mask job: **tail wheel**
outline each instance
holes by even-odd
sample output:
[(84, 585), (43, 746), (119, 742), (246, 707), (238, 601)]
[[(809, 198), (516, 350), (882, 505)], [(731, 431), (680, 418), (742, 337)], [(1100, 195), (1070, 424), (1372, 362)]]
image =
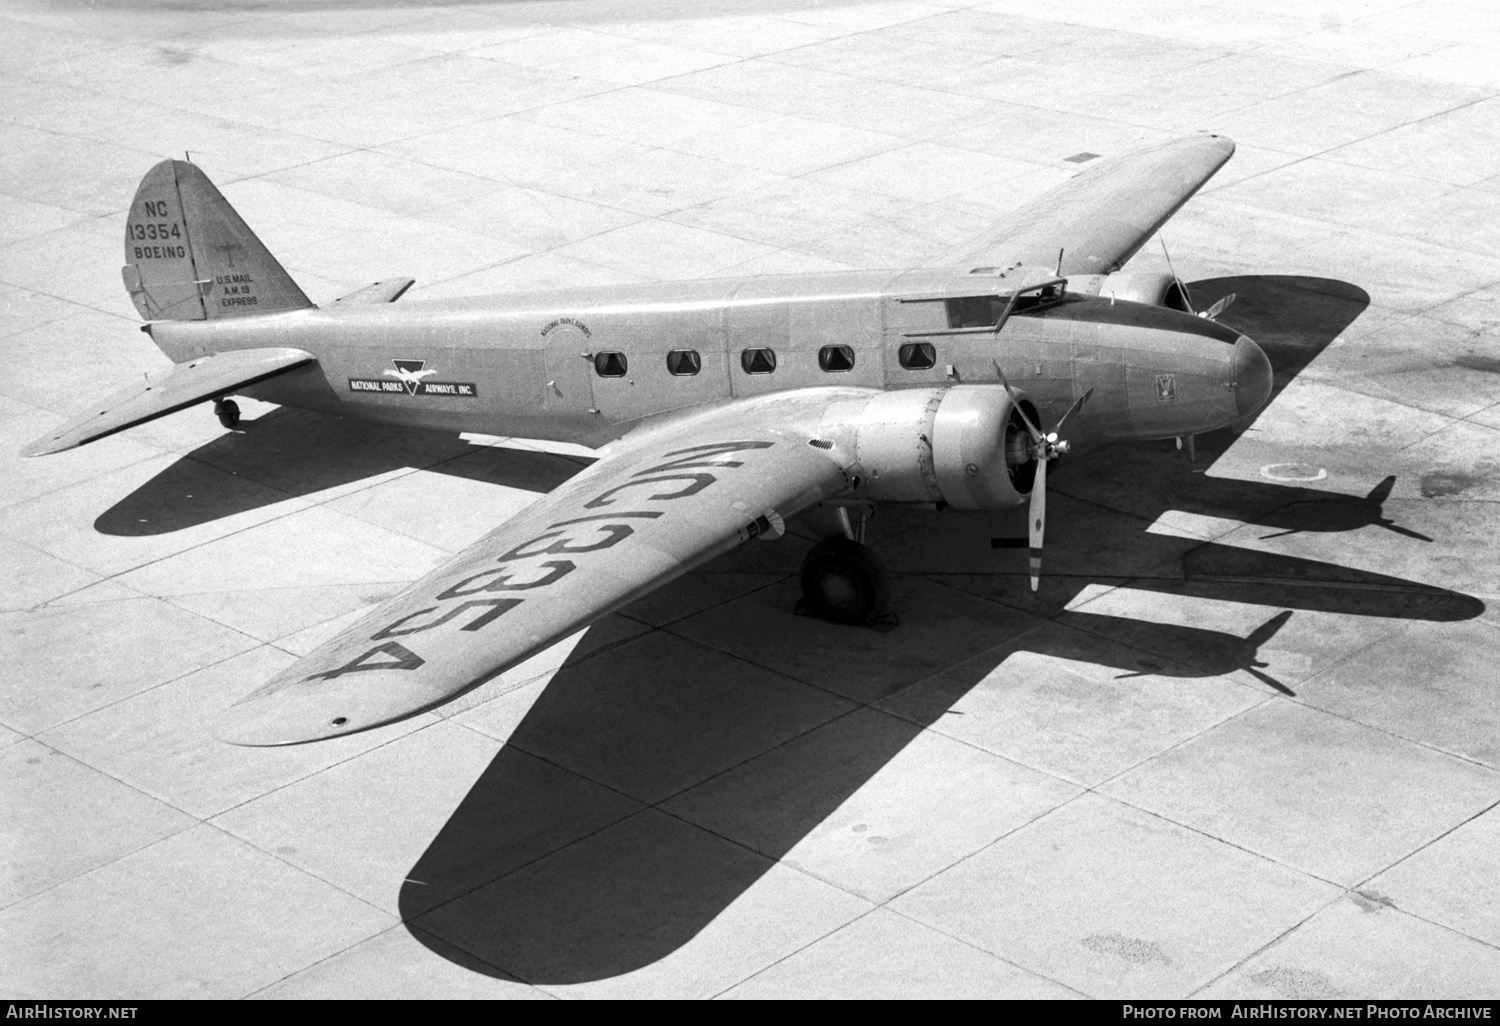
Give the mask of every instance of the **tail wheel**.
[(214, 410), (221, 425), (227, 429), (234, 429), (240, 423), (240, 411), (237, 403), (229, 399), (215, 401)]
[(885, 613), (889, 599), (889, 582), (882, 566), (868, 547), (840, 535), (820, 542), (809, 552), (802, 565), (800, 581), (807, 611), (820, 618), (843, 625), (860, 625), (868, 623)]

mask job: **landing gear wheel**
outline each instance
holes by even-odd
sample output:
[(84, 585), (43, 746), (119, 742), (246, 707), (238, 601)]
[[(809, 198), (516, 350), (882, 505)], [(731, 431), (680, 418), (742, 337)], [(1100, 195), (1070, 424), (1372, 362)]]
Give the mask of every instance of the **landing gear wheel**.
[(882, 566), (868, 547), (840, 535), (819, 543), (808, 554), (802, 564), (800, 580), (806, 611), (815, 616), (843, 625), (863, 625), (877, 619), (885, 612), (889, 598), (889, 582)]
[(237, 403), (229, 399), (215, 401), (214, 411), (219, 421), (225, 429), (234, 429), (240, 422), (240, 411)]

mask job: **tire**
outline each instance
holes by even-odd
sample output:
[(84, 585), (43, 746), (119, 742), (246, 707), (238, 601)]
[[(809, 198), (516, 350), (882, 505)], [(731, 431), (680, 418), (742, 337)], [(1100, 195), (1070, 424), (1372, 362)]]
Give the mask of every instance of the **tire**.
[(800, 583), (807, 611), (820, 618), (842, 625), (864, 625), (885, 613), (889, 598), (889, 583), (884, 569), (869, 548), (844, 537), (834, 537), (821, 542), (809, 552), (802, 565)]
[(238, 405), (232, 400), (225, 399), (215, 403), (215, 412), (221, 425), (227, 429), (234, 429), (240, 422), (240, 411)]

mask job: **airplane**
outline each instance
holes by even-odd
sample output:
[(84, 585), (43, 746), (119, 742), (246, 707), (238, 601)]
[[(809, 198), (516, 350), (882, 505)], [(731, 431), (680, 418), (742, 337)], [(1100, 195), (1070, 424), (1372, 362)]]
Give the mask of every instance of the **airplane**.
[(989, 511), (1027, 505), (1031, 590), (1037, 590), (1045, 530), (1047, 465), (1069, 453), (1121, 442), (1192, 437), (1251, 418), (1271, 396), (1272, 365), (1253, 340), (1216, 320), (1227, 302), (1198, 313), (1177, 276), (1120, 269), (1235, 152), (1228, 137), (1202, 134), (1119, 155), (1076, 175), (945, 256), (943, 269), (852, 271), (610, 286), (394, 305), (414, 280), (381, 280), (322, 307), (312, 303), (196, 164), (167, 159), (141, 180), (126, 222), (124, 281), (151, 339), (175, 365), (114, 395), (21, 450), (29, 456), (60, 452), (208, 400), (227, 429), (240, 420), (232, 395), (396, 425), (578, 443), (601, 449), (596, 462), (231, 706), (216, 732), (223, 741), (254, 746), (304, 743), (375, 728), (437, 707), (714, 557), (752, 539), (780, 539), (794, 514), (819, 538), (801, 565), (805, 610), (839, 624), (870, 624), (887, 614), (890, 588), (877, 556), (865, 542), (865, 522), (876, 505)]

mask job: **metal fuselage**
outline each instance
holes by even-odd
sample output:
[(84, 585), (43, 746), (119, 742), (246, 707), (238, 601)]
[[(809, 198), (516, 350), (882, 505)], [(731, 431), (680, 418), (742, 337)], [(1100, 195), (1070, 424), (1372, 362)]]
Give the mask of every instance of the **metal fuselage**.
[[(149, 326), (154, 341), (177, 362), (217, 352), (268, 346), (295, 347), (315, 355), (316, 363), (245, 390), (268, 401), (401, 425), (602, 445), (643, 423), (744, 396), (831, 385), (893, 389), (999, 382), (999, 371), (1031, 398), (1048, 425), (1090, 387), (1095, 395), (1067, 432), (1084, 445), (1195, 434), (1230, 424), (1258, 408), (1269, 391), (1269, 366), (1254, 343), (1225, 326), (1177, 310), (1070, 294), (1016, 313), (1002, 325), (958, 326), (948, 300), (1001, 292), (993, 277), (959, 272), (874, 271), (615, 286), (459, 300), (342, 306), (214, 321), (158, 321)], [(767, 360), (745, 351), (771, 350), (775, 370), (765, 371)]]

